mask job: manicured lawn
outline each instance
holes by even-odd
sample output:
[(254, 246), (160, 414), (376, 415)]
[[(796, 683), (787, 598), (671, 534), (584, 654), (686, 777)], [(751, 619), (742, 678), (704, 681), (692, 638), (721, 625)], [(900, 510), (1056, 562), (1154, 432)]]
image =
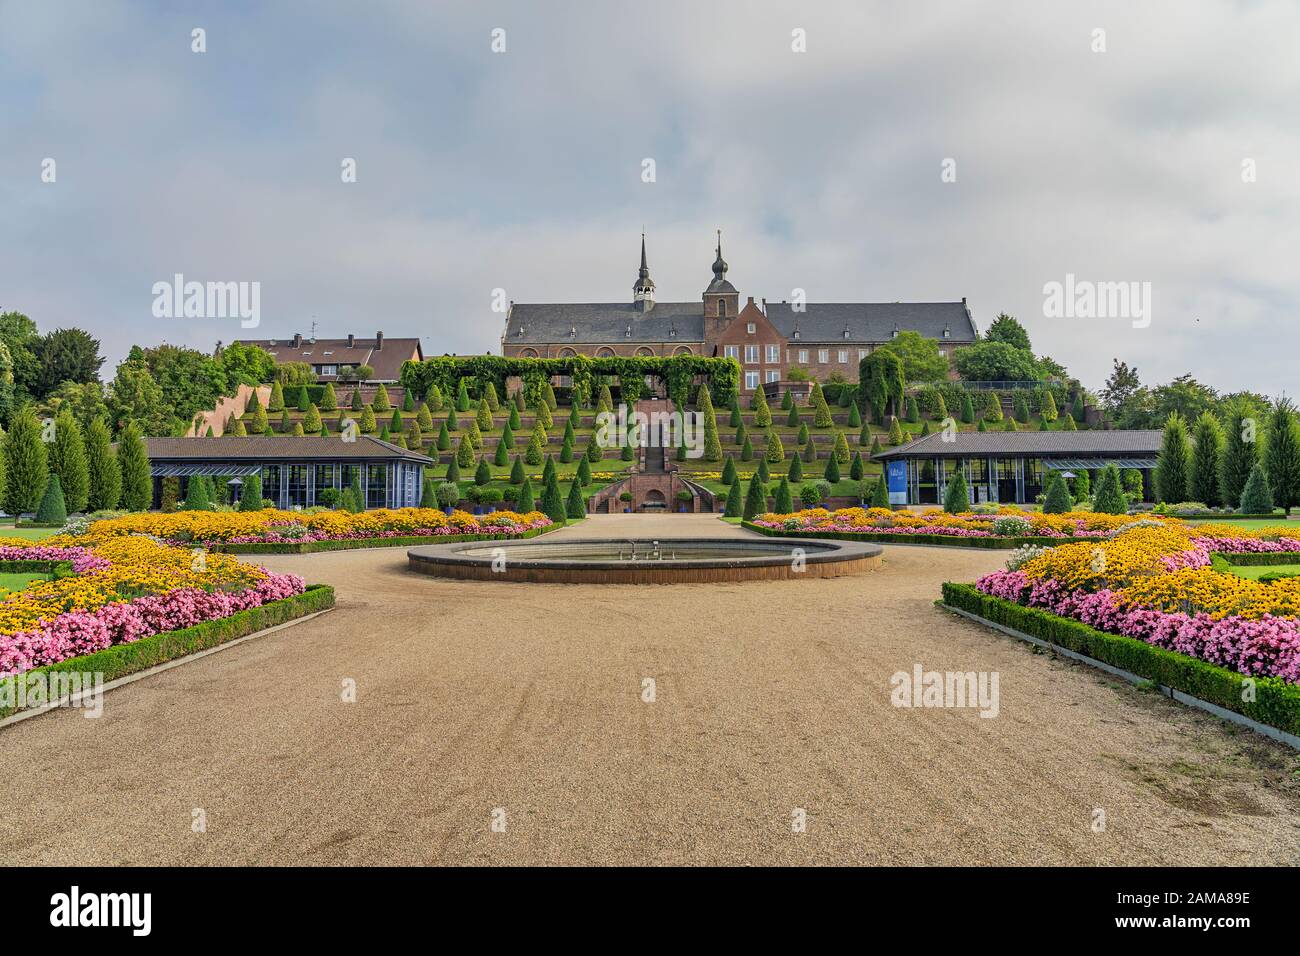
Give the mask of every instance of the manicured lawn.
[(34, 581), (42, 581), (49, 580), (50, 576), (48, 573), (36, 572), (19, 572), (15, 573), (0, 573), (0, 599), (7, 597), (10, 593), (21, 590)]
[(15, 528), (12, 520), (0, 522), (0, 538), (7, 537), (14, 537), (29, 540), (41, 540), (55, 535), (59, 529), (53, 528)]
[(1263, 575), (1275, 573), (1300, 575), (1300, 564), (1286, 564), (1282, 565), (1235, 565), (1230, 568), (1231, 573), (1255, 581)]
[(1280, 515), (1275, 519), (1249, 519), (1237, 520), (1205, 519), (1189, 520), (1188, 524), (1195, 525), (1221, 523), (1227, 524), (1235, 528), (1250, 529), (1254, 530), (1281, 526), (1283, 530), (1300, 535), (1300, 522), (1289, 522)]

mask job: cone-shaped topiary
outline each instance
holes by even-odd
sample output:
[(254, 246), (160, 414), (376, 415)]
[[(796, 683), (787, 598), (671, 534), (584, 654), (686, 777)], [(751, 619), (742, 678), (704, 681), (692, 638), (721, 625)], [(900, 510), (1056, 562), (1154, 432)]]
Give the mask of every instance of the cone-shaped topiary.
[(503, 441), (499, 441), (496, 447), (494, 458), (494, 464), (500, 467), (510, 464), (509, 446)]
[(35, 522), (43, 525), (60, 526), (67, 522), (67, 512), (66, 505), (58, 474), (53, 474), (48, 479), (43, 496), (35, 514)]
[(456, 462), (460, 468), (470, 468), (474, 463), (474, 451), (473, 446), (467, 435), (463, 435), (460, 439), (456, 455)]
[(781, 405), (782, 410), (791, 410), (794, 406), (793, 396), (790, 390), (786, 389), (783, 395)]
[(796, 455), (791, 457), (791, 463), (788, 472), (788, 477), (790, 482), (801, 482), (803, 478), (802, 462), (799, 456)]
[(864, 467), (860, 450), (853, 453), (852, 461), (850, 465), (850, 479), (857, 481), (861, 481), (863, 477)]
[(778, 483), (774, 495), (774, 507), (777, 514), (788, 514), (794, 512), (792, 496), (789, 481), (783, 476)]
[(320, 411), (315, 404), (310, 404), (305, 414), (303, 421), (303, 430), (315, 433), (320, 431), (321, 425), (321, 418)]
[(576, 472), (578, 483), (584, 488), (592, 484), (592, 480), (590, 466), (585, 456), (579, 460), (579, 464)]
[(1275, 506), (1275, 501), (1269, 485), (1265, 469), (1261, 462), (1256, 462), (1251, 470), (1241, 496), (1240, 512), (1244, 514), (1271, 514)]
[(565, 525), (567, 516), (564, 499), (559, 489), (558, 481), (553, 472), (551, 478), (545, 482), (540, 506), (540, 510), (544, 513), (556, 524)]
[(765, 488), (761, 480), (756, 476), (750, 479), (743, 509), (742, 516), (744, 520), (751, 521), (758, 515), (766, 511), (767, 497)]
[(751, 461), (754, 456), (753, 448), (748, 436), (746, 434), (740, 455), (741, 461)]
[(261, 510), (262, 504), (262, 488), (259, 474), (255, 473), (245, 478), (243, 484), (239, 502), (239, 511), (252, 511)]
[(771, 411), (765, 397), (764, 390), (760, 387), (755, 390), (754, 399), (753, 410), (755, 414), (755, 426), (761, 428), (770, 427), (772, 420)]
[(520, 489), (517, 505), (519, 514), (525, 514), (537, 510), (535, 502), (530, 479), (525, 478)]
[(492, 479), (491, 469), (485, 458), (480, 458), (476, 468), (474, 478), (475, 484), (480, 486), (488, 484)]
[(578, 481), (572, 481), (570, 487), (565, 507), (567, 519), (574, 520), (584, 518), (586, 514), (586, 505), (581, 485)]
[(585, 460), (591, 463), (597, 463), (601, 461), (603, 457), (603, 451), (594, 436), (588, 439), (584, 456)]
[(284, 396), (282, 386), (278, 380), (272, 383), (270, 394), (267, 405), (268, 412), (281, 412), (284, 408)]
[(770, 482), (770, 473), (767, 462), (764, 459), (760, 459), (755, 474), (765, 485)]
[[(787, 427), (801, 427), (802, 421), (797, 408), (791, 404), (787, 417)], [(787, 391), (787, 396), (790, 394)]]
[(850, 451), (846, 436), (843, 432), (837, 432), (836, 435), (833, 448), (833, 457), (841, 464), (847, 464), (850, 460)]
[(767, 441), (767, 445), (764, 457), (765, 462), (776, 463), (783, 461), (785, 457), (783, 445), (777, 432), (774, 430), (769, 432)]
[(824, 473), (825, 480), (834, 484), (840, 480), (840, 473), (838, 461), (835, 455), (831, 454), (828, 458)]
[(885, 475), (882, 473), (874, 484), (870, 503), (870, 507), (877, 508), (891, 508)]
[(736, 479), (736, 470), (732, 456), (728, 455), (721, 473), (721, 480), (724, 485), (730, 485), (734, 483)]
[(212, 504), (211, 491), (206, 477), (200, 475), (189, 478), (184, 506), (186, 510), (211, 510)]
[(1048, 475), (1046, 492), (1042, 510), (1043, 514), (1053, 514), (1068, 513), (1073, 506), (1067, 483), (1058, 470), (1052, 470)]
[(849, 405), (848, 426), (852, 428), (860, 428), (862, 425), (862, 420), (857, 403), (854, 401)]
[(724, 516), (734, 518), (743, 516), (743, 496), (739, 479), (731, 483), (725, 503)]
[(467, 385), (467, 379), (463, 377), (458, 380), (455, 402), (455, 409), (461, 413), (470, 411), (471, 405)]
[(958, 470), (948, 483), (945, 491), (944, 504), (944, 512), (951, 514), (957, 514), (968, 512), (970, 508), (968, 489), (963, 471)]
[(1093, 512), (1119, 515), (1126, 514), (1128, 510), (1128, 502), (1122, 488), (1122, 481), (1118, 468), (1113, 464), (1109, 464), (1103, 470), (1097, 485), (1093, 503)]
[(904, 437), (901, 425), (896, 417), (891, 417), (888, 439), (891, 445), (896, 446), (901, 445), (904, 441)]
[(817, 458), (817, 451), (811, 435), (808, 435), (804, 443), (802, 456), (805, 463), (809, 463), (814, 462)]

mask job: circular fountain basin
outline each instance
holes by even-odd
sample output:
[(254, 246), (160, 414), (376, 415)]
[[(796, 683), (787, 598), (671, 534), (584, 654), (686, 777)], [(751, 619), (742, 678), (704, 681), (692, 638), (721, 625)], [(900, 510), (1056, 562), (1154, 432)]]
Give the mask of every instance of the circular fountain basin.
[(559, 541), (512, 541), (459, 543), (414, 547), (407, 552), (410, 571), (460, 579), (570, 583), (699, 583), (832, 577), (872, 570), (880, 566), (882, 549), (877, 545), (861, 542), (793, 539), (693, 539), (679, 540), (628, 539), (579, 539)]

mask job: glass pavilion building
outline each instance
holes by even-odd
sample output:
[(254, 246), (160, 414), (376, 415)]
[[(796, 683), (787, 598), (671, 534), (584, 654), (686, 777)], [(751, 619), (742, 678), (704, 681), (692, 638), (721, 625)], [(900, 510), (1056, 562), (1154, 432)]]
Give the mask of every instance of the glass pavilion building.
[(1082, 431), (960, 432), (946, 436), (940, 431), (877, 454), (873, 458), (883, 464), (892, 505), (942, 505), (947, 483), (958, 470), (964, 473), (972, 503), (1034, 503), (1038, 495), (1044, 493), (1047, 474), (1053, 470), (1077, 474), (1085, 470), (1094, 474), (1112, 463), (1122, 470), (1134, 469), (1143, 472), (1144, 500), (1152, 500), (1152, 476), (1163, 435), (1162, 430), (1114, 430), (1106, 431)]
[(153, 479), (153, 507), (160, 507), (163, 479), (179, 478), (179, 497), (184, 498), (190, 477), (203, 474), (219, 482), (239, 478), (238, 489), (251, 474), (260, 475), (263, 496), (284, 510), (320, 504), (319, 495), (326, 488), (343, 489), (359, 479), (368, 508), (395, 508), (419, 506), (425, 467), (432, 464), (431, 458), (371, 436), (359, 436), (353, 441), (345, 441), (339, 436), (226, 436), (210, 438), (146, 438)]

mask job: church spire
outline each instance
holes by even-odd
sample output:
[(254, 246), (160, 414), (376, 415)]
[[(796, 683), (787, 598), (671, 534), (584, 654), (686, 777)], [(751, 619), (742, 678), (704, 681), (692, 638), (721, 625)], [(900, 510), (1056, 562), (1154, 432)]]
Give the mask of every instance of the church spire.
[(719, 228), (717, 231), (717, 255), (712, 267), (713, 272), (716, 280), (723, 280), (729, 267), (722, 256), (721, 249), (721, 232)]
[(647, 261), (644, 231), (641, 238), (641, 258), (638, 279), (634, 286), (634, 302), (641, 302), (643, 311), (649, 311), (653, 305), (655, 285), (650, 276)]

